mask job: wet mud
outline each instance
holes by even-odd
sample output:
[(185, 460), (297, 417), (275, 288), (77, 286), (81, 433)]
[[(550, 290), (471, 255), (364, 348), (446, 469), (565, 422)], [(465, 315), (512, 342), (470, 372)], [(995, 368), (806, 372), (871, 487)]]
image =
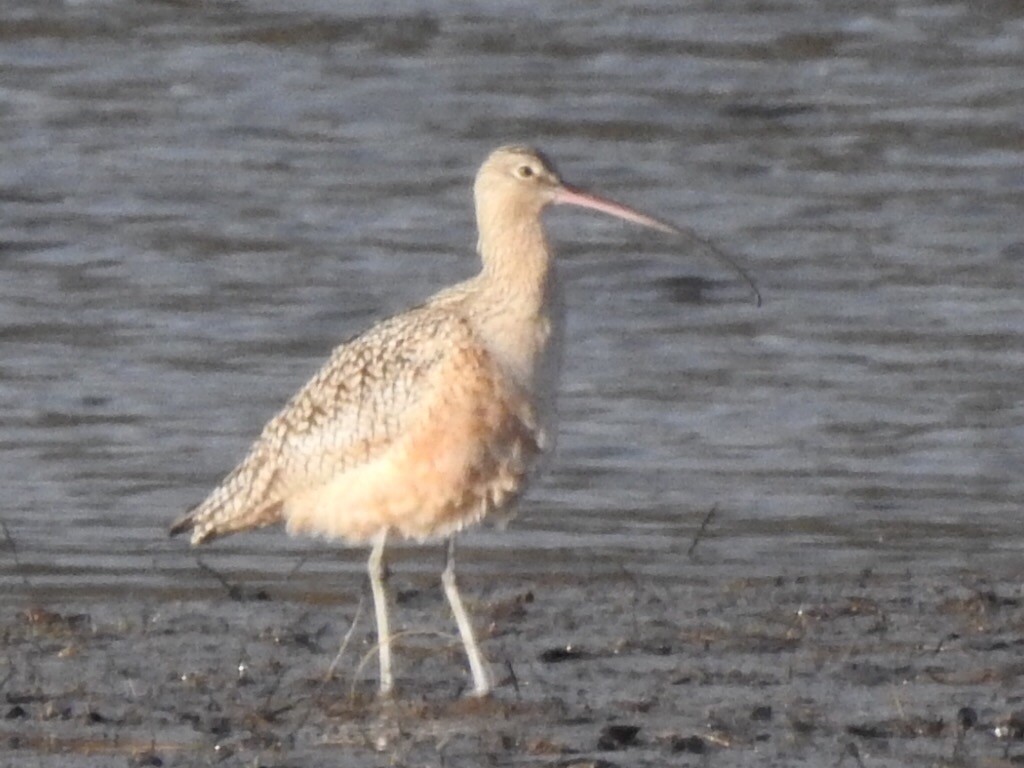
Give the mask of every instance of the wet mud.
[[(222, 594), (196, 601), (173, 596), (27, 604), (4, 609), (0, 764), (40, 766), (315, 766), (690, 766), (1024, 766), (1024, 603), (1018, 583), (964, 570), (944, 580), (902, 572), (818, 573), (699, 581), (647, 581), (623, 573), (586, 580), (509, 577), (499, 585), (464, 577), (463, 588), (500, 684), (492, 698), (468, 699), (468, 673), (440, 589), (424, 576), (395, 573), (398, 695), (385, 702), (377, 697), (372, 621), (357, 583), (331, 600), (275, 597), (274, 590), (227, 584)], [(344, 654), (337, 650), (357, 618)]]

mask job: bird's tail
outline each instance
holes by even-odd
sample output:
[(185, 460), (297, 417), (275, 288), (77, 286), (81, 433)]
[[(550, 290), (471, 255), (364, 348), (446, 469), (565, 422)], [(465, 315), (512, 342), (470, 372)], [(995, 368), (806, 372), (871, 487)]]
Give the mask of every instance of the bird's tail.
[(235, 532), (267, 526), (281, 521), (283, 501), (269, 492), (273, 485), (273, 477), (262, 477), (260, 472), (253, 472), (247, 462), (242, 463), (201, 503), (184, 514), (169, 527), (169, 535), (174, 536), (191, 530), (190, 542), (194, 546)]

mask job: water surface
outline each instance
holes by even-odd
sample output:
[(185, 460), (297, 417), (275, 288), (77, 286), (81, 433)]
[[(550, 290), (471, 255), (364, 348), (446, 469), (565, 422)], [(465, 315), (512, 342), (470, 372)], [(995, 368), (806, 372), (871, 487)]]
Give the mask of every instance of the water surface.
[[(8, 599), (53, 592), (98, 595), (215, 587), (181, 541), (164, 541), (165, 526), (228, 472), (260, 428), (339, 341), (476, 270), (469, 189), (474, 169), (492, 147), (511, 140), (534, 142), (557, 159), (565, 177), (700, 231), (737, 256), (758, 276), (767, 302), (757, 310), (727, 270), (669, 240), (584, 214), (559, 211), (550, 217), (569, 284), (570, 326), (559, 454), (508, 531), (475, 533), (463, 545), (465, 571), (498, 579), (507, 570), (581, 574), (620, 570), (677, 580), (711, 572), (894, 567), (941, 573), (979, 562), (1012, 570), (1019, 561), (1024, 432), (1022, 43), (1024, 23), (1013, 3), (851, 2), (834, 11), (812, 2), (510, 4), (382, 3), (42, 3), (12, 0), (0, 30), (0, 386), (2, 517), (13, 542), (0, 564)], [(284, 575), (304, 595), (362, 568), (363, 555), (273, 533), (227, 539), (205, 557), (228, 574), (281, 586)], [(436, 570), (439, 553), (399, 552), (406, 569)], [(696, 560), (685, 553), (710, 508), (716, 508)]]

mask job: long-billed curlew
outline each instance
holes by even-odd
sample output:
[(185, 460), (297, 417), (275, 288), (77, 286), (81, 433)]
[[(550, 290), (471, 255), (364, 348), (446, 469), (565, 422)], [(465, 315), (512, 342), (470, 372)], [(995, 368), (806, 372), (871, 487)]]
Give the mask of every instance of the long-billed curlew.
[[(563, 183), (544, 154), (522, 145), (496, 149), (479, 168), (474, 187), (482, 272), (437, 294), (423, 305), (383, 321), (335, 349), (327, 363), (266, 426), (244, 459), (203, 502), (171, 525), (171, 536), (190, 530), (193, 546), (226, 534), (284, 522), (290, 534), (305, 533), (355, 543), (373, 543), (368, 565), (379, 640), (380, 691), (386, 695), (393, 687), (388, 604), (382, 560), (389, 534), (420, 541), (447, 537), (447, 558), (441, 579), (464, 645), (477, 696), (490, 692), (490, 675), (457, 588), (454, 567), (454, 533), (496, 510), (509, 508), (524, 491), (532, 468), (555, 441), (554, 403), (563, 335), (562, 298), (540, 215), (548, 204), (569, 204), (595, 210), (665, 232), (694, 237), (688, 232)], [(736, 268), (758, 293), (750, 278), (726, 256), (715, 253)]]

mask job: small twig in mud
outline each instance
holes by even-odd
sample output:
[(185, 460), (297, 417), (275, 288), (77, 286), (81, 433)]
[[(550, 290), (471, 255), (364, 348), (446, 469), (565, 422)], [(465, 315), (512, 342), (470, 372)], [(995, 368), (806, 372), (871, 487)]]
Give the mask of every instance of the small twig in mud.
[(0, 520), (0, 530), (2, 530), (8, 549), (10, 550), (12, 559), (15, 565), (15, 569), (26, 588), (32, 589), (31, 582), (24, 570), (20, 560), (17, 545), (14, 539), (11, 535), (6, 522)]
[(14, 675), (14, 668), (10, 667), (2, 680), (0, 680), (0, 690), (3, 690)]
[(971, 729), (977, 724), (978, 719), (977, 712), (971, 707), (964, 706), (958, 711), (957, 718), (957, 732), (952, 755), (952, 764), (957, 765), (969, 765), (965, 740), (968, 732)]
[(893, 702), (899, 718), (902, 720), (906, 720), (906, 714), (900, 698), (900, 690), (895, 685), (891, 685), (891, 689)]
[(632, 628), (633, 634), (637, 641), (640, 641), (641, 627), (639, 616), (639, 608), (641, 597), (642, 586), (636, 575), (623, 565), (620, 565), (619, 571), (631, 585), (633, 590), (631, 606), (632, 616)]
[(354, 634), (360, 620), (365, 602), (365, 593), (360, 595), (355, 613), (349, 628), (343, 638), (338, 651), (319, 685), (310, 698), (309, 705), (298, 720), (288, 737), (294, 738), (300, 729), (305, 725), (313, 708), (319, 700), (326, 686), (333, 678), (333, 674)]
[(448, 757), (447, 750), (456, 740), (457, 733), (453, 731), (449, 731), (440, 736), (435, 743), (434, 748), (438, 756), (440, 768), (449, 768), (450, 763)]
[(508, 678), (512, 685), (516, 695), (516, 699), (521, 701), (522, 698), (517, 676), (516, 676), (512, 662), (506, 658), (505, 664), (508, 671)]
[[(390, 638), (392, 641), (411, 636), (430, 636), (439, 637), (454, 643), (458, 639), (454, 634), (431, 630), (406, 630), (401, 632), (391, 634)], [(379, 643), (375, 643), (362, 658), (355, 671), (349, 695), (350, 700), (355, 701), (355, 691), (359, 676), (365, 667), (379, 651)]]
[(290, 703), (274, 709), (271, 708), (272, 699), (279, 689), (286, 673), (287, 667), (283, 664), (278, 671), (278, 673), (269, 688), (264, 699), (262, 707), (260, 711), (264, 717), (268, 722), (272, 722), (279, 715), (295, 707), (295, 705)]
[(197, 555), (195, 559), (198, 566), (203, 572), (211, 576), (223, 586), (231, 600), (242, 602), (245, 598), (243, 591), (241, 587), (232, 583), (222, 574), (207, 564)]
[(836, 768), (839, 768), (842, 764), (847, 756), (851, 756), (855, 761), (859, 768), (865, 768), (865, 765), (860, 755), (858, 747), (854, 742), (850, 741), (846, 745), (836, 764)]
[(932, 653), (936, 655), (943, 651), (947, 642), (960, 639), (960, 635), (956, 633), (949, 633), (940, 639), (933, 650)]
[(712, 506), (706, 514), (693, 539), (686, 553), (688, 557), (692, 557), (696, 549), (703, 537), (709, 525), (713, 519), (717, 511), (717, 504)]
[(316, 694), (319, 695), (323, 688), (333, 677), (334, 672), (342, 657), (352, 637), (361, 618), (363, 609), (365, 602), (365, 594), (361, 594), (355, 613), (350, 626), (343, 638), (338, 651), (335, 657), (332, 661)]
[(303, 555), (296, 564), (286, 575), (284, 579), (285, 583), (289, 582), (300, 570), (306, 563), (309, 557), (308, 555)]

